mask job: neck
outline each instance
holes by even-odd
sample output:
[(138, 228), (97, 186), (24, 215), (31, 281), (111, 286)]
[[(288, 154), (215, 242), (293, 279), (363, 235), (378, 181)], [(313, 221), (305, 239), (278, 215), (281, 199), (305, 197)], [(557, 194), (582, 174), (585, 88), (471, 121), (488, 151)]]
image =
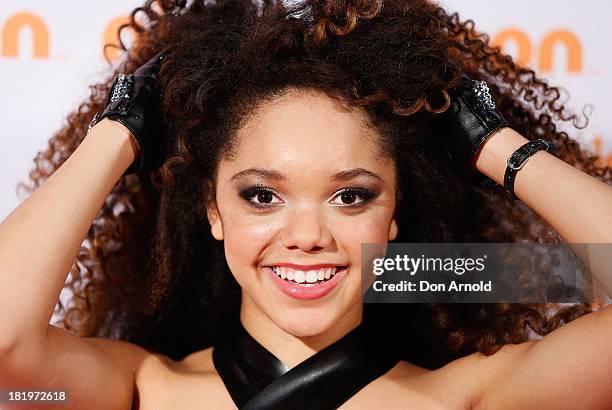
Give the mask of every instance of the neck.
[(362, 319), (363, 307), (361, 303), (356, 304), (328, 329), (314, 335), (302, 336), (296, 336), (281, 328), (275, 323), (243, 292), (240, 313), (240, 319), (244, 327), (251, 336), (266, 349), (289, 367), (292, 368), (341, 338), (359, 325)]

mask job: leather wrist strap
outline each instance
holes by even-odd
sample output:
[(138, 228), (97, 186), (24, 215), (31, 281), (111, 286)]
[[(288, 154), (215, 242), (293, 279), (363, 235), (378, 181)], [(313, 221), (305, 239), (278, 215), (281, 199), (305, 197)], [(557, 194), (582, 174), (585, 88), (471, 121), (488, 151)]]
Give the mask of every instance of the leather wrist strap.
[(521, 169), (530, 156), (541, 150), (545, 150), (553, 153), (557, 151), (557, 146), (550, 141), (542, 139), (536, 139), (526, 143), (517, 149), (507, 160), (507, 167), (504, 176), (504, 187), (512, 199), (517, 199), (517, 198), (514, 192), (514, 183), (517, 172)]
[(236, 405), (242, 409), (296, 409), (336, 409), (363, 387), (392, 368), (399, 360), (398, 349), (385, 343), (380, 333), (370, 331), (362, 324), (337, 341), (291, 369), (262, 346), (246, 332), (240, 322), (224, 334), (213, 350), (213, 363)]

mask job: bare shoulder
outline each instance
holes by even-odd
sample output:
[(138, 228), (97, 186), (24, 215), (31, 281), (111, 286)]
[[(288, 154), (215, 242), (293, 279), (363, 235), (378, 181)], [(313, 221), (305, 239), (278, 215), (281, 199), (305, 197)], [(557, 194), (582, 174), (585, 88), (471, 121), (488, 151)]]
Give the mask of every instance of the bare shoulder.
[(212, 359), (212, 348), (207, 348), (193, 353), (180, 360), (174, 360), (165, 355), (157, 353), (125, 341), (97, 338), (86, 338), (91, 345), (103, 351), (114, 360), (118, 367), (123, 373), (127, 367), (133, 375), (133, 397), (131, 409), (136, 410), (152, 410), (172, 408), (176, 410), (198, 408), (235, 409), (233, 402), (215, 368)]
[(130, 365), (132, 373), (136, 375), (139, 371), (162, 365), (172, 360), (167, 357), (132, 343), (121, 340), (96, 337), (85, 337), (83, 340), (111, 357), (123, 367)]
[(130, 374), (132, 397), (131, 409), (153, 408), (146, 405), (147, 402), (159, 399), (159, 392), (163, 391), (165, 378), (167, 378), (170, 370), (173, 366), (173, 360), (164, 355), (156, 353), (135, 344), (120, 340), (103, 338), (92, 337), (83, 339), (92, 346), (102, 352), (113, 361), (119, 371)]
[(488, 356), (478, 352), (469, 355), (455, 360), (436, 370), (423, 369), (419, 371), (409, 370), (399, 379), (406, 390), (411, 393), (418, 392), (421, 399), (428, 409), (455, 409), (460, 410), (477, 409), (488, 380), (491, 380), (493, 375), (498, 374), (511, 366), (514, 360), (533, 345), (534, 341), (524, 343), (504, 345), (496, 353)]
[(191, 354), (179, 361), (170, 358), (166, 356), (125, 341), (99, 338), (85, 338), (88, 343), (104, 352), (116, 363), (118, 368), (123, 372), (127, 369), (133, 374), (133, 398), (131, 408), (135, 410), (179, 409), (213, 405), (220, 409), (233, 407), (233, 403), (213, 365), (212, 358), (212, 348), (205, 349)]
[(134, 398), (132, 406), (133, 410), (182, 409), (203, 408), (228, 409), (236, 408), (214, 366), (212, 359), (212, 347), (192, 353), (180, 360), (174, 360), (166, 356), (143, 348), (133, 344), (121, 341), (102, 339), (95, 339), (94, 343), (98, 344), (100, 348), (109, 350), (116, 359), (123, 362), (125, 366), (129, 364), (134, 375)]
[(192, 353), (185, 357), (179, 362), (174, 362), (178, 367), (187, 371), (193, 371), (213, 374), (217, 375), (212, 358), (212, 352), (214, 348), (211, 347)]
[(472, 388), (476, 383), (469, 380), (467, 376), (470, 366), (470, 359), (463, 358), (450, 363), (442, 368), (435, 370), (426, 369), (405, 361), (401, 361), (385, 374), (364, 387), (340, 408), (343, 410), (374, 408), (384, 402), (386, 409), (396, 409), (415, 408), (427, 410), (465, 410), (471, 408)]
[(507, 344), (500, 347), (498, 351), (490, 355), (486, 355), (480, 352), (476, 352), (453, 361), (435, 371), (443, 377), (453, 376), (459, 374), (466, 376), (475, 372), (481, 372), (496, 371), (503, 367), (510, 365), (514, 360), (532, 347), (538, 340), (532, 340), (517, 344)]
[(517, 344), (507, 344), (502, 346), (498, 351), (491, 355), (486, 355), (480, 352), (476, 352), (456, 360), (435, 371), (436, 385), (441, 386), (447, 385), (456, 386), (459, 390), (464, 392), (466, 401), (470, 405), (465, 408), (476, 409), (480, 409), (483, 397), (487, 394), (487, 389), (491, 387), (491, 380), (499, 380), (500, 374), (505, 374), (513, 365), (513, 364), (538, 342), (537, 340), (532, 340)]
[[(210, 347), (193, 353), (187, 356), (180, 361), (170, 361), (170, 367), (166, 381), (170, 393), (168, 408), (181, 409), (205, 408), (224, 409), (236, 409), (235, 405), (215, 367), (212, 358), (213, 347)], [(178, 403), (175, 397), (181, 397)]]

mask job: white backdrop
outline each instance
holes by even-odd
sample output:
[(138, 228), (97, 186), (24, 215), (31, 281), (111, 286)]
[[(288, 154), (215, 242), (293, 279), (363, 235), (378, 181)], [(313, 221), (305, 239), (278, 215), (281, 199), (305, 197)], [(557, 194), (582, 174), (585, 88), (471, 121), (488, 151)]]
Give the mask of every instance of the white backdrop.
[[(107, 0), (103, 2), (22, 0), (16, 1), (0, 0), (0, 146), (4, 152), (0, 161), (0, 219), (4, 218), (20, 202), (14, 190), (19, 181), (25, 181), (36, 152), (44, 148), (48, 139), (61, 126), (64, 116), (88, 95), (88, 85), (97, 81), (107, 66), (101, 55), (106, 33), (114, 33), (113, 25), (144, 1), (140, 0)], [(472, 0), (443, 0), (442, 4), (454, 11), (459, 11), (462, 18), (473, 18), (477, 24), (476, 28), (491, 34), (492, 38), (503, 42), (506, 51), (538, 70), (554, 84), (564, 87), (571, 97), (569, 106), (580, 112), (585, 104), (593, 104), (590, 127), (572, 135), (591, 146), (612, 166), (612, 129), (611, 110), (606, 101), (612, 89), (612, 59), (609, 46), (612, 28), (608, 21), (612, 6), (604, 0), (589, 0), (587, 5), (567, 0), (510, 1)]]

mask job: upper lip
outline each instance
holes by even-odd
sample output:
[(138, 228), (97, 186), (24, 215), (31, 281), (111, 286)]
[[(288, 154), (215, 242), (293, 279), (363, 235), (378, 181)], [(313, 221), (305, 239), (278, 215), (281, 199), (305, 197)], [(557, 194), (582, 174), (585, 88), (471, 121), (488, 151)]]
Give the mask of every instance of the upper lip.
[(313, 270), (325, 268), (330, 268), (340, 266), (348, 266), (345, 264), (338, 264), (326, 263), (306, 265), (297, 264), (281, 262), (279, 262), (269, 266), (279, 266), (291, 268), (295, 270)]

